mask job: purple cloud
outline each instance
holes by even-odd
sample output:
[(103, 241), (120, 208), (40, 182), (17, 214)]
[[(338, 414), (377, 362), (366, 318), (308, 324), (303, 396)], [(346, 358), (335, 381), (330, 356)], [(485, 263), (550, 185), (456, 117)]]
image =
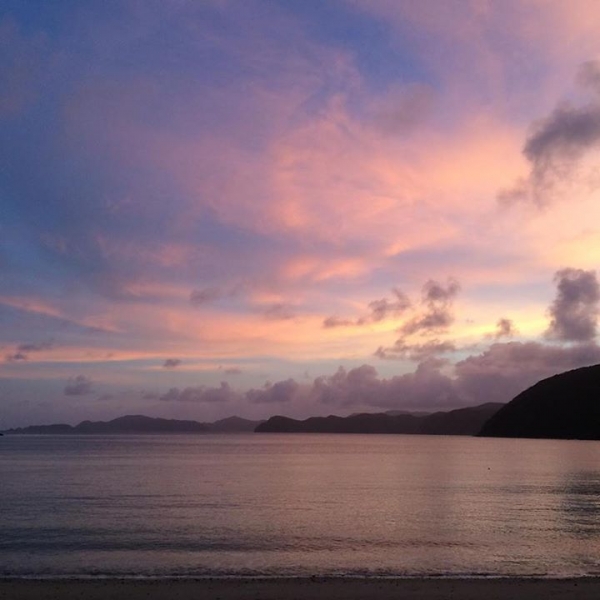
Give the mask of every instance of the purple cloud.
[(204, 386), (188, 387), (181, 390), (175, 387), (169, 389), (167, 393), (160, 396), (159, 400), (168, 402), (205, 403), (221, 403), (233, 400), (237, 398), (236, 393), (232, 390), (227, 382), (221, 382), (220, 387), (208, 387)]
[(411, 302), (405, 294), (396, 288), (392, 288), (392, 292), (394, 296), (393, 301), (386, 298), (375, 300), (369, 303), (369, 307), (371, 311), (370, 316), (370, 320), (374, 322), (378, 322), (391, 317), (396, 317), (400, 315), (404, 312), (411, 306)]
[(393, 299), (384, 298), (371, 301), (368, 305), (369, 311), (367, 315), (362, 316), (352, 319), (341, 318), (337, 316), (330, 316), (323, 320), (323, 328), (330, 328), (352, 326), (360, 326), (375, 322), (379, 322), (389, 318), (393, 318), (398, 316), (405, 312), (412, 305), (407, 296), (397, 288), (392, 289)]
[(208, 287), (203, 289), (193, 290), (190, 294), (190, 301), (193, 306), (202, 306), (210, 303), (222, 297), (224, 293), (219, 288), (215, 287)]
[(455, 369), (457, 392), (469, 402), (499, 401), (506, 402), (512, 399), (515, 395), (542, 379), (563, 371), (594, 364), (600, 362), (600, 348), (594, 344), (587, 344), (572, 346), (548, 345), (537, 342), (509, 342), (494, 344), (480, 354), (471, 356), (457, 363)]
[(54, 344), (52, 340), (36, 343), (25, 343), (18, 346), (13, 354), (9, 354), (5, 356), (5, 360), (9, 362), (18, 361), (26, 361), (31, 353), (39, 352), (51, 349)]
[(169, 369), (173, 369), (179, 366), (182, 362), (180, 359), (172, 358), (170, 358), (165, 360), (163, 364), (163, 368)]
[(375, 368), (366, 364), (348, 371), (341, 367), (334, 375), (316, 378), (310, 391), (311, 398), (318, 402), (335, 406), (368, 406), (382, 408), (401, 408), (455, 406), (461, 402), (452, 379), (440, 372), (438, 364), (434, 361), (425, 361), (417, 366), (416, 372), (393, 377), (389, 379), (380, 379)]
[(445, 286), (435, 280), (430, 280), (423, 286), (421, 303), (425, 306), (425, 311), (408, 321), (400, 328), (400, 332), (404, 335), (412, 335), (416, 333), (431, 333), (440, 332), (446, 329), (453, 323), (454, 319), (452, 311), (452, 306), (454, 299), (460, 290), (460, 284), (454, 279), (449, 279)]
[(9, 354), (5, 356), (5, 360), (8, 362), (24, 361), (28, 360), (28, 355), (22, 352), (18, 351), (13, 354)]
[(548, 117), (542, 119), (533, 125), (532, 132), (524, 145), (523, 152), (530, 164), (530, 172), (528, 176), (520, 180), (511, 188), (500, 192), (498, 196), (499, 201), (505, 204), (527, 199), (539, 206), (547, 205), (551, 201), (556, 183), (563, 181), (567, 181), (574, 175), (579, 164), (586, 153), (600, 144), (600, 61), (591, 61), (582, 64), (577, 77), (579, 83), (593, 91), (595, 96), (586, 104), (577, 106), (564, 102), (557, 106)]
[(243, 372), (241, 368), (235, 367), (231, 367), (230, 368), (226, 368), (223, 372), (227, 375), (238, 375), (242, 373)]
[(263, 315), (270, 320), (291, 320), (294, 316), (291, 307), (283, 303), (275, 303), (262, 311)]
[(359, 321), (354, 321), (349, 319), (345, 319), (335, 316), (331, 316), (324, 319), (323, 323), (323, 327), (326, 328), (347, 327), (348, 326), (357, 325)]
[(70, 379), (64, 389), (64, 394), (68, 396), (75, 396), (86, 395), (92, 393), (92, 385), (93, 383), (91, 379), (82, 375), (80, 375)]
[(558, 271), (555, 276), (554, 280), (557, 285), (557, 295), (550, 308), (551, 322), (547, 334), (550, 338), (562, 341), (589, 342), (595, 339), (596, 335), (599, 303), (600, 299), (600, 287), (595, 272), (569, 268)]
[(300, 388), (299, 384), (291, 378), (286, 380), (277, 382), (274, 384), (267, 383), (262, 389), (251, 389), (246, 392), (245, 398), (252, 403), (261, 404), (261, 403), (272, 404), (287, 403), (294, 399)]
[(382, 359), (407, 359), (418, 362), (421, 362), (439, 355), (454, 352), (456, 348), (455, 344), (451, 341), (442, 341), (434, 339), (421, 344), (412, 344), (408, 342), (403, 338), (399, 338), (392, 347), (385, 348), (381, 346), (375, 351), (374, 355)]

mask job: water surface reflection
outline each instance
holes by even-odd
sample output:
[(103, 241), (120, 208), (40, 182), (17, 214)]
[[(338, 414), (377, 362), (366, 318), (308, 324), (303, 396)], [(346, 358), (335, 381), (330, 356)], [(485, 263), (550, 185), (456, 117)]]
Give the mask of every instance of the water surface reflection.
[(419, 574), (572, 575), (596, 573), (600, 567), (600, 444), (593, 442), (370, 435), (298, 435), (184, 436), (6, 436), (0, 445), (0, 468), (3, 490), (0, 500), (0, 574), (136, 574), (171, 575), (242, 574), (267, 575), (354, 574), (415, 575)]

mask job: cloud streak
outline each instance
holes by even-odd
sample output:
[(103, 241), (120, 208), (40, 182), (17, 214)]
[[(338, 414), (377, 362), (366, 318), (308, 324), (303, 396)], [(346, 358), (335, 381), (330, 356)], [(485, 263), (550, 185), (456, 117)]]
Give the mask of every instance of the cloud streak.
[(190, 301), (192, 305), (197, 307), (206, 305), (215, 301), (223, 296), (223, 292), (218, 288), (212, 287), (205, 288), (194, 290), (190, 293)]
[(384, 359), (408, 359), (412, 361), (421, 362), (445, 354), (454, 352), (457, 349), (455, 343), (449, 340), (443, 340), (433, 339), (423, 343), (408, 343), (404, 338), (399, 338), (392, 347), (385, 348), (381, 346), (375, 351), (374, 355), (379, 358)]
[(371, 323), (377, 323), (389, 319), (398, 317), (410, 308), (411, 303), (408, 297), (401, 291), (397, 288), (392, 288), (393, 299), (385, 298), (374, 300), (368, 303), (369, 314), (352, 319), (341, 318), (337, 316), (330, 316), (323, 320), (323, 328), (329, 328), (356, 326), (362, 326)]
[(9, 362), (20, 361), (24, 361), (28, 360), (31, 353), (43, 352), (52, 349), (54, 344), (53, 341), (45, 341), (38, 343), (24, 343), (17, 346), (14, 352), (5, 356), (5, 360)]
[(169, 358), (165, 360), (163, 364), (163, 368), (168, 369), (173, 369), (179, 366), (183, 362), (179, 359), (173, 358)]

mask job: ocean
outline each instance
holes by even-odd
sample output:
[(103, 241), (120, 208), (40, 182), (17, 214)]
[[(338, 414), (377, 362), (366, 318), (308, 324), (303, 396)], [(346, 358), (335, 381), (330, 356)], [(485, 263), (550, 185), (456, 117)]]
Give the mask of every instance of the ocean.
[(389, 435), (240, 434), (230, 435), (3, 436), (0, 440), (0, 577), (119, 577), (357, 576), (408, 577), (511, 576), (566, 577), (600, 574), (600, 442)]

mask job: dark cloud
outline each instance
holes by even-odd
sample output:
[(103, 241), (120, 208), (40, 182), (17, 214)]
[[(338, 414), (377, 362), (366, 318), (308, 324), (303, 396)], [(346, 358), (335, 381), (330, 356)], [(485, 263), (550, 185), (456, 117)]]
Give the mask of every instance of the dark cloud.
[(411, 305), (410, 301), (406, 295), (395, 287), (392, 290), (394, 297), (393, 301), (386, 298), (370, 302), (368, 305), (371, 311), (370, 320), (374, 322), (378, 322), (388, 318), (398, 316), (408, 309)]
[(425, 333), (442, 331), (448, 328), (452, 323), (454, 319), (452, 314), (447, 308), (435, 310), (414, 318), (403, 325), (400, 330), (403, 335), (412, 335), (421, 332)]
[(170, 401), (194, 403), (218, 403), (234, 401), (240, 402), (245, 400), (254, 403), (268, 403), (275, 404), (288, 402), (294, 398), (300, 389), (300, 385), (294, 379), (287, 379), (273, 384), (268, 383), (261, 389), (251, 389), (244, 393), (238, 392), (231, 388), (227, 382), (221, 382), (219, 387), (196, 386), (183, 389), (175, 388), (170, 389), (164, 394), (158, 398), (163, 401)]
[(114, 395), (112, 394), (104, 394), (95, 399), (97, 400), (95, 401), (102, 402), (110, 400), (114, 398)]
[(422, 293), (423, 303), (427, 305), (432, 310), (436, 308), (440, 305), (444, 306), (453, 300), (460, 290), (460, 284), (455, 280), (450, 278), (445, 287), (441, 284), (433, 280), (429, 280), (423, 287)]
[(192, 305), (197, 306), (202, 306), (206, 304), (210, 303), (218, 299), (223, 296), (223, 292), (219, 288), (215, 287), (207, 287), (202, 289), (194, 290), (190, 293), (190, 301)]
[(162, 395), (159, 399), (163, 401), (170, 401), (196, 403), (220, 403), (230, 401), (236, 399), (237, 395), (231, 388), (227, 382), (221, 382), (220, 387), (210, 387), (204, 386), (188, 387), (181, 390), (178, 388), (170, 388), (166, 394)]
[(329, 328), (351, 326), (361, 326), (369, 323), (378, 322), (390, 318), (397, 317), (406, 311), (412, 305), (407, 296), (397, 288), (392, 289), (393, 299), (385, 298), (372, 301), (368, 303), (369, 314), (357, 318), (353, 320), (341, 318), (336, 316), (330, 316), (323, 321), (323, 328)]
[(441, 341), (437, 339), (430, 340), (422, 344), (412, 344), (407, 342), (404, 338), (399, 338), (392, 347), (385, 348), (380, 346), (376, 351), (374, 355), (382, 359), (407, 359), (418, 362), (426, 360), (442, 354), (450, 353), (456, 350), (455, 344), (450, 340)]
[(405, 323), (400, 329), (401, 335), (412, 335), (416, 333), (431, 333), (440, 332), (448, 328), (454, 320), (452, 309), (454, 299), (460, 290), (460, 285), (455, 279), (449, 279), (445, 286), (437, 281), (430, 280), (423, 286), (421, 303), (426, 308), (421, 314), (416, 316)]
[(539, 206), (547, 204), (552, 198), (557, 183), (571, 180), (586, 152), (600, 144), (600, 63), (594, 61), (583, 64), (578, 73), (578, 82), (596, 92), (589, 104), (578, 106), (563, 102), (547, 117), (534, 124), (532, 131), (523, 148), (523, 153), (532, 167), (528, 177), (520, 180), (513, 188), (500, 192), (498, 197), (500, 202), (509, 203), (521, 200), (529, 200)]
[(506, 402), (525, 389), (542, 379), (564, 371), (600, 362), (600, 347), (594, 344), (587, 344), (572, 346), (549, 345), (536, 342), (509, 342), (493, 344), (481, 354), (471, 356), (457, 363), (455, 367), (455, 382), (457, 393), (469, 403), (478, 403), (490, 401)]
[(460, 399), (456, 393), (453, 381), (439, 370), (439, 364), (435, 361), (425, 361), (419, 364), (415, 372), (393, 377), (389, 379), (380, 379), (374, 366), (366, 365), (347, 371), (341, 366), (334, 375), (320, 377), (315, 380), (310, 391), (311, 398), (320, 403), (338, 406), (368, 406), (384, 408), (415, 407), (431, 407), (454, 406), (460, 403)]
[(243, 372), (241, 368), (235, 367), (231, 367), (230, 368), (226, 368), (223, 372), (227, 375), (238, 375), (242, 373)]
[(348, 371), (341, 366), (333, 375), (319, 377), (314, 380), (311, 391), (311, 397), (318, 402), (333, 405), (367, 404), (369, 400), (381, 396), (380, 383), (376, 369), (366, 364)]
[(51, 349), (53, 347), (53, 343), (51, 340), (42, 342), (36, 344), (32, 343), (24, 343), (17, 346), (14, 353), (5, 356), (5, 360), (9, 362), (16, 361), (23, 361), (28, 360), (29, 354), (43, 351)]
[(299, 384), (292, 378), (272, 384), (267, 383), (262, 389), (252, 389), (247, 391), (245, 395), (246, 399), (253, 403), (269, 403), (273, 404), (290, 402), (296, 395), (300, 388)]
[(447, 363), (433, 356), (428, 357), (418, 364), (414, 372), (396, 376), (386, 379), (379, 377), (374, 367), (366, 365), (347, 371), (341, 367), (333, 375), (318, 377), (310, 388), (309, 397), (317, 402), (340, 407), (356, 406), (386, 408), (420, 408), (424, 409), (447, 408), (491, 402), (508, 402), (522, 391), (542, 379), (564, 371), (600, 362), (600, 347), (594, 344), (581, 344), (567, 347), (536, 342), (497, 342), (479, 354), (470, 356), (455, 365), (453, 375), (445, 373)]
[[(422, 403), (423, 407), (482, 403), (490, 401), (507, 402), (523, 390), (542, 379), (564, 371), (600, 362), (600, 347), (594, 343), (600, 299), (600, 287), (595, 272), (576, 269), (564, 269), (556, 273), (557, 296), (549, 310), (552, 318), (548, 336), (562, 342), (571, 342), (567, 346), (537, 342), (497, 342), (482, 351), (456, 363), (452, 375), (447, 361), (439, 356), (457, 350), (451, 341), (429, 340), (423, 344), (412, 343), (403, 336), (390, 348), (380, 347), (374, 354), (380, 358), (414, 360), (419, 363), (415, 372), (381, 380), (374, 368), (367, 365), (348, 372), (340, 368), (334, 375), (317, 378), (310, 393), (320, 402), (342, 406), (351, 405), (408, 407)], [(400, 328), (402, 334), (421, 332), (430, 333), (438, 327), (452, 323), (452, 302), (459, 290), (459, 284), (451, 279), (445, 286), (431, 280), (424, 286), (422, 300), (425, 311)], [(497, 332), (488, 336), (498, 339), (516, 334), (513, 322), (505, 317), (497, 321)]]
[(324, 319), (323, 323), (323, 327), (326, 328), (345, 327), (354, 325), (358, 324), (357, 322), (349, 319), (345, 319), (335, 316), (331, 316)]
[(179, 366), (182, 362), (180, 359), (172, 358), (170, 358), (165, 360), (163, 364), (163, 368), (169, 369), (173, 369)]
[(92, 380), (85, 376), (81, 375), (69, 379), (67, 384), (64, 389), (64, 394), (69, 396), (73, 396), (86, 395), (92, 393)]
[(552, 171), (561, 172), (561, 164), (577, 159), (587, 149), (598, 143), (600, 139), (600, 107), (595, 104), (579, 108), (566, 105), (557, 107), (549, 117), (538, 124), (534, 132), (527, 141), (524, 148), (524, 154), (532, 164), (534, 179), (541, 181)]
[(499, 339), (505, 337), (513, 337), (517, 332), (512, 321), (507, 318), (500, 318), (496, 324), (496, 331), (493, 333), (487, 335), (486, 337), (495, 339)]
[(294, 315), (290, 306), (283, 303), (277, 303), (270, 306), (263, 310), (263, 314), (267, 319), (272, 320), (287, 320), (292, 319)]
[(409, 408), (425, 407), (436, 408), (450, 408), (465, 403), (456, 390), (455, 384), (451, 378), (440, 370), (441, 362), (434, 358), (422, 361), (413, 373), (409, 373), (391, 378), (388, 384), (389, 389), (387, 406), (399, 406)]
[(34, 352), (38, 352), (50, 349), (54, 346), (52, 341), (45, 341), (37, 344), (30, 343), (22, 344), (17, 347), (18, 351), (29, 353)]
[(190, 303), (193, 305), (198, 307), (215, 302), (223, 299), (234, 298), (241, 295), (250, 287), (248, 283), (243, 282), (232, 285), (225, 285), (224, 287), (214, 286), (209, 286), (193, 290), (190, 294)]
[(555, 276), (554, 280), (557, 285), (557, 295), (550, 308), (551, 322), (547, 334), (550, 338), (563, 341), (588, 342), (595, 340), (598, 314), (598, 306), (600, 299), (600, 287), (595, 272), (569, 268), (558, 271)]

